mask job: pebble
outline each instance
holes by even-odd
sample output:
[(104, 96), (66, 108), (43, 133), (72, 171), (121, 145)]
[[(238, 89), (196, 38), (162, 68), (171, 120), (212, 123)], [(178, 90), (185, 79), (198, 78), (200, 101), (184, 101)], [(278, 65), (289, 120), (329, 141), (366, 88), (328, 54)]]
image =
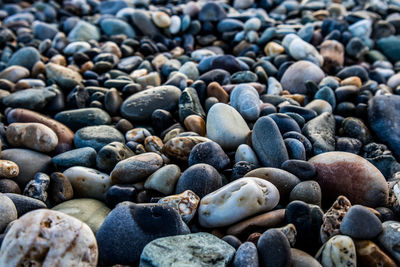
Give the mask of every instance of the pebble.
[(329, 152), (315, 156), (308, 161), (313, 164), (316, 169), (317, 175), (315, 179), (320, 184), (324, 201), (332, 201), (340, 195), (344, 195), (354, 204), (364, 205), (370, 207), (377, 207), (385, 204), (388, 196), (388, 190), (385, 179), (379, 170), (366, 160), (361, 157), (351, 153), (343, 152)]
[(253, 128), (251, 137), (253, 149), (254, 149), (262, 166), (269, 167), (280, 167), (284, 161), (289, 160), (288, 155), (283, 139), (281, 135), (278, 127), (274, 120), (269, 117), (264, 116), (257, 120)]
[(279, 192), (273, 184), (260, 178), (247, 177), (236, 180), (221, 188), (207, 195), (201, 199), (199, 210), (199, 222), (201, 226), (210, 228), (230, 225), (258, 212), (271, 210), (279, 203)]
[(321, 206), (321, 200), (322, 196), (321, 189), (318, 183), (314, 181), (304, 181), (299, 183), (294, 187), (290, 193), (289, 200), (290, 201), (298, 200), (311, 204), (319, 206)]
[(116, 164), (110, 175), (112, 184), (121, 184), (134, 183), (142, 181), (156, 171), (163, 165), (163, 161), (162, 157), (158, 154), (153, 152), (148, 152), (150, 153), (146, 153), (130, 157), (121, 161)]
[(390, 256), (397, 261), (399, 261), (400, 257), (400, 253), (398, 252), (396, 248), (399, 244), (399, 233), (400, 224), (396, 221), (387, 221), (382, 223), (382, 226), (383, 230), (377, 239), (380, 246), (381, 247), (387, 251)]
[(155, 190), (164, 194), (169, 195), (173, 193), (177, 182), (181, 175), (181, 170), (178, 165), (173, 164), (169, 164), (160, 168), (147, 178), (144, 184), (144, 188), (149, 189)]
[(199, 136), (193, 135), (195, 136), (181, 136), (173, 137), (167, 141), (163, 147), (162, 152), (167, 156), (170, 158), (175, 159), (181, 161), (186, 161), (190, 158), (190, 154), (195, 145), (205, 142), (210, 142), (211, 140), (207, 138)]
[(357, 256), (357, 260), (358, 264), (362, 264), (364, 266), (374, 266), (378, 265), (385, 266), (397, 266), (395, 262), (380, 248), (373, 242), (368, 240), (356, 240), (354, 241), (356, 248)]
[(82, 76), (77, 72), (73, 70), (63, 66), (53, 63), (50, 63), (46, 64), (46, 72), (47, 78), (53, 81), (57, 84), (63, 89), (72, 89), (76, 86), (81, 84), (82, 80)]
[(258, 119), (260, 112), (260, 102), (258, 92), (250, 85), (245, 84), (241, 84), (236, 86), (231, 93), (230, 98), (231, 105), (241, 114), (244, 119), (250, 121), (254, 121)]
[(207, 137), (212, 140), (219, 144), (224, 150), (235, 150), (240, 144), (245, 144), (250, 130), (245, 121), (238, 111), (237, 111), (232, 107), (226, 104), (219, 103), (212, 106), (208, 113), (206, 124), (207, 132)]
[(160, 266), (183, 265), (187, 264), (189, 262), (193, 265), (203, 266), (211, 264), (215, 266), (228, 266), (235, 254), (235, 249), (227, 243), (211, 234), (203, 232), (184, 235), (180, 235), (160, 238), (151, 242), (145, 246), (140, 257), (140, 265), (143, 266), (147, 265)]
[(95, 235), (101, 226), (110, 211), (110, 209), (102, 202), (94, 199), (86, 198), (82, 198), (80, 199), (75, 199), (66, 201), (52, 208), (52, 210), (58, 211), (68, 215), (76, 218), (88, 225)]
[(73, 198), (73, 188), (70, 181), (68, 179), (65, 175), (59, 172), (55, 172), (51, 174), (50, 178), (50, 182), (49, 186), (48, 191), (50, 197), (50, 201), (55, 204), (58, 204), (65, 201), (69, 200)]
[(79, 166), (76, 166), (69, 168), (63, 172), (70, 182), (73, 188), (74, 196), (78, 197), (89, 198), (94, 198), (100, 200), (104, 200), (107, 192), (111, 185), (110, 176), (95, 169)]
[(111, 118), (109, 114), (103, 110), (98, 108), (83, 108), (81, 109), (64, 111), (60, 112), (55, 115), (54, 119), (58, 121), (75, 131), (87, 126), (107, 125), (111, 123)]
[(355, 245), (353, 241), (350, 237), (342, 235), (336, 235), (327, 241), (320, 249), (315, 257), (323, 266), (356, 266), (356, 250)]
[(259, 260), (258, 255), (257, 248), (253, 243), (249, 242), (244, 242), (244, 243), (240, 245), (235, 254), (235, 256), (233, 262), (233, 267), (239, 267), (243, 266), (254, 267), (258, 267), (259, 265)]
[(99, 126), (88, 126), (80, 129), (75, 133), (74, 140), (75, 146), (78, 148), (87, 147), (91, 147), (98, 151), (108, 144), (112, 142), (120, 142), (124, 143), (125, 139), (123, 135), (118, 130), (111, 126), (103, 125)]
[[(181, 219), (177, 211), (167, 205), (157, 204), (135, 204), (131, 202), (123, 202), (111, 211), (96, 234), (96, 237), (99, 249), (99, 262), (106, 265), (123, 264), (133, 264), (139, 261), (141, 253), (147, 244), (156, 239), (163, 237), (178, 235), (189, 234), (190, 232), (188, 228)], [(131, 245), (126, 246), (127, 242)]]
[(96, 165), (98, 169), (105, 171), (110, 171), (114, 168), (117, 163), (123, 160), (131, 157), (135, 155), (134, 154), (131, 149), (124, 144), (125, 143), (116, 142), (112, 142), (108, 144), (101, 148), (97, 154), (96, 161)]
[(0, 222), (0, 229), (1, 233), (6, 228), (9, 223), (17, 219), (17, 210), (12, 200), (2, 193), (0, 193), (0, 209), (1, 213)]
[(44, 202), (37, 199), (22, 195), (18, 194), (10, 193), (6, 193), (5, 195), (12, 200), (17, 210), (18, 217), (20, 217), (25, 214), (34, 210), (41, 209), (46, 209), (47, 207), (45, 203)]
[(200, 163), (205, 163), (210, 165), (214, 167), (217, 171), (221, 171), (225, 169), (229, 166), (230, 162), (229, 158), (223, 150), (220, 145), (215, 142), (204, 142), (198, 144), (194, 146), (190, 153), (188, 160), (189, 167), (190, 166)]
[(75, 166), (91, 167), (95, 167), (96, 161), (97, 153), (95, 149), (91, 147), (82, 147), (84, 148), (73, 149), (63, 153), (57, 155), (52, 158), (51, 161), (57, 168), (67, 168)]
[(176, 209), (184, 222), (189, 223), (193, 218), (197, 210), (198, 204), (199, 206), (200, 199), (194, 192), (190, 190), (187, 190), (182, 193), (177, 195), (173, 195), (165, 197), (159, 200), (158, 203), (162, 204), (166, 204)]
[(15, 52), (9, 60), (7, 64), (9, 66), (13, 66), (18, 65), (24, 67), (29, 70), (31, 71), (33, 67), (40, 59), (40, 54), (38, 50), (32, 47), (24, 47)]
[(1, 179), (0, 180), (0, 193), (10, 193), (21, 194), (21, 190), (18, 185), (15, 181), (8, 179), (3, 179), (5, 178)]
[(347, 235), (353, 238), (360, 239), (372, 239), (376, 237), (382, 230), (382, 224), (376, 215), (374, 214), (367, 208), (363, 206), (359, 205), (354, 205), (348, 210), (343, 219), (340, 225), (340, 231), (345, 235)]
[(24, 190), (23, 194), (29, 197), (33, 198), (46, 202), (48, 197), (48, 193), (46, 192), (49, 186), (50, 182), (50, 178), (48, 175), (38, 172), (34, 177), (26, 186)]
[(327, 152), (334, 151), (335, 149), (335, 119), (333, 115), (328, 112), (324, 112), (315, 118), (306, 123), (302, 130), (303, 134), (309, 139), (313, 146), (313, 154), (316, 155)]
[[(87, 266), (97, 266), (98, 252), (96, 239), (93, 233), (87, 225), (79, 220), (60, 212), (49, 210), (41, 209), (29, 213), (21, 217), (15, 221), (8, 231), (2, 243), (2, 249), (0, 252), (0, 264), (4, 266), (9, 265), (16, 266), (22, 262), (29, 262), (35, 265), (57, 265), (61, 264)], [(23, 251), (29, 251), (32, 253), (26, 253)]]
[(257, 243), (257, 248), (260, 260), (260, 265), (265, 267), (274, 266), (290, 266), (291, 262), (291, 250), (289, 242), (286, 236), (282, 232), (277, 229), (269, 229), (262, 234)]
[(7, 160), (0, 160), (0, 177), (5, 178), (13, 178), (19, 175), (19, 168), (17, 164), (11, 161)]

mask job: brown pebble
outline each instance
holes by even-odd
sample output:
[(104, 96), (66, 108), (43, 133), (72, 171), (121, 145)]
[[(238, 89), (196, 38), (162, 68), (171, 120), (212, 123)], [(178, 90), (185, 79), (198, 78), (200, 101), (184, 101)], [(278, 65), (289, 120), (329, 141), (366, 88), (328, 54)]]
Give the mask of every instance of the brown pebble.
[(344, 49), (343, 45), (339, 42), (335, 40), (326, 40), (321, 44), (320, 49), (320, 54), (323, 56), (324, 60), (323, 68), (328, 72), (331, 73), (335, 73), (336, 69), (342, 67), (344, 63)]
[(262, 234), (257, 232), (250, 234), (247, 239), (246, 241), (251, 242), (256, 246), (257, 246), (258, 241)]
[(19, 172), (19, 168), (17, 164), (15, 162), (7, 160), (0, 160), (0, 177), (7, 178), (12, 178), (18, 176)]
[(357, 257), (357, 265), (367, 267), (373, 267), (377, 266), (386, 267), (396, 267), (397, 265), (390, 257), (373, 242), (369, 240), (359, 240), (353, 239), (356, 247)]
[(143, 143), (148, 136), (151, 136), (151, 134), (147, 129), (143, 128), (135, 128), (131, 130), (130, 129), (127, 133), (126, 131), (125, 137), (127, 141), (132, 141), (140, 143)]
[(80, 73), (82, 73), (82, 74), (89, 70), (92, 70), (94, 66), (94, 65), (92, 61), (88, 61), (83, 64), (82, 65), (80, 69)]
[(49, 197), (53, 204), (58, 204), (65, 201), (69, 200), (73, 198), (73, 188), (70, 181), (69, 180), (63, 173), (59, 172), (55, 172), (51, 174), (50, 179), (50, 183), (48, 193), (49, 191)]
[(183, 137), (175, 137), (166, 142), (163, 148), (163, 153), (169, 158), (183, 161), (187, 161), (189, 157), (191, 151), (194, 146), (199, 143), (211, 141), (210, 139), (204, 137), (198, 136), (187, 136)]
[(125, 119), (122, 119), (118, 120), (118, 121), (116, 125), (117, 131), (118, 129), (121, 133), (125, 134), (128, 131), (132, 129), (133, 129), (133, 127), (132, 123)]
[(283, 53), (285, 49), (284, 48), (283, 46), (275, 42), (271, 42), (273, 41), (269, 42), (268, 42), (264, 49), (264, 53), (268, 56), (275, 56)]
[(33, 66), (32, 71), (32, 77), (36, 77), (40, 74), (44, 74), (45, 72), (45, 64), (41, 61), (39, 61)]
[(349, 77), (341, 81), (340, 85), (342, 86), (351, 85), (355, 86), (359, 88), (361, 87), (362, 83), (361, 79), (360, 78), (356, 76), (351, 76), (353, 77)]
[(187, 117), (186, 117), (184, 121), (184, 124), (186, 128), (190, 131), (196, 132), (197, 133), (201, 136), (205, 136), (206, 134), (206, 124), (203, 118), (197, 115), (191, 115)]
[(9, 179), (0, 179), (0, 193), (8, 193), (21, 194), (21, 192), (20, 188), (17, 183), (13, 180)]
[(54, 63), (62, 66), (66, 66), (67, 64), (67, 62), (64, 56), (59, 54), (58, 54), (54, 56), (50, 59), (51, 64), (52, 63)]
[(218, 102), (227, 103), (229, 102), (229, 96), (227, 92), (223, 89), (218, 82), (213, 82), (209, 84), (207, 88), (207, 93), (208, 97), (215, 97), (220, 101)]
[(161, 139), (157, 136), (149, 136), (145, 138), (144, 144), (146, 151), (151, 152), (161, 153), (162, 149), (164, 145)]

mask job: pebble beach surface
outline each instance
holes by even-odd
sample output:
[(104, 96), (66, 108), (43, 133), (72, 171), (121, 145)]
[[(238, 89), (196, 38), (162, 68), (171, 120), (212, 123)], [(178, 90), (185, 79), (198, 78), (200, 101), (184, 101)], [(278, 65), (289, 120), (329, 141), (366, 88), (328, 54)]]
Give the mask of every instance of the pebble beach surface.
[(11, 1), (0, 1), (0, 267), (35, 266), (118, 266), (163, 267), (176, 266), (284, 267), (397, 266), (400, 260), (400, 0), (220, 0), (216, 1), (154, 0), (87, 0)]

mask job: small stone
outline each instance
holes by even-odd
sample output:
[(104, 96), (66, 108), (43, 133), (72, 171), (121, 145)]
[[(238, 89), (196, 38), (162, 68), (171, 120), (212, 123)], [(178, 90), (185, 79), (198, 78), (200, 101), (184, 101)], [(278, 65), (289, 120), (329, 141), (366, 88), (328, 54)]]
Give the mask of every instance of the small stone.
[(240, 245), (236, 252), (233, 262), (233, 267), (240, 267), (244, 266), (251, 267), (258, 267), (259, 265), (259, 261), (258, 257), (257, 248), (252, 242), (244, 242), (244, 243)]
[(155, 25), (160, 28), (164, 28), (168, 27), (171, 23), (171, 19), (170, 19), (169, 15), (164, 12), (156, 12), (152, 13), (152, 19)]
[(356, 247), (357, 257), (357, 264), (368, 267), (377, 266), (381, 266), (394, 267), (398, 265), (380, 248), (373, 242), (369, 240), (355, 240), (354, 242)]
[(52, 163), (56, 165), (59, 168), (67, 168), (75, 166), (92, 167), (94, 167), (96, 163), (96, 159), (97, 153), (95, 149), (91, 147), (84, 147), (82, 148), (74, 149), (57, 155), (55, 156), (51, 159)]
[(66, 201), (52, 208), (52, 210), (58, 211), (68, 215), (76, 218), (88, 225), (95, 235), (101, 226), (110, 211), (110, 210), (103, 202), (93, 199), (83, 198), (81, 199), (77, 199)]
[[(29, 213), (15, 221), (12, 226), (8, 231), (2, 243), (2, 249), (0, 252), (0, 265), (9, 265), (16, 266), (24, 261), (39, 266), (55, 266), (62, 263), (71, 266), (76, 265), (90, 267), (97, 266), (98, 251), (95, 236), (87, 225), (79, 220), (60, 212), (42, 209)], [(30, 251), (26, 254), (24, 251)]]
[(200, 116), (196, 115), (190, 115), (185, 118), (184, 123), (185, 127), (190, 131), (198, 133), (201, 136), (205, 136), (206, 134), (206, 123), (204, 119)]
[(0, 180), (0, 193), (10, 193), (21, 194), (21, 191), (18, 185), (15, 181), (8, 179), (3, 179), (5, 178), (1, 179)]
[(327, 71), (331, 73), (336, 73), (336, 70), (342, 67), (343, 67), (344, 61), (344, 55), (345, 53), (343, 45), (339, 42), (335, 40), (325, 40), (320, 46), (320, 53), (324, 60), (323, 68)]
[(278, 127), (274, 121), (274, 120), (266, 116), (264, 116), (257, 120), (253, 128), (252, 137), (251, 139), (253, 147), (260, 161), (262, 166), (269, 167), (280, 167), (284, 161), (288, 160), (288, 154), (285, 145)]
[(177, 165), (173, 164), (169, 164), (162, 167), (156, 171), (151, 175), (147, 178), (144, 184), (144, 188), (149, 189), (155, 190), (162, 193), (166, 195), (170, 195), (174, 192), (175, 186), (178, 180), (181, 175), (181, 170)]
[(134, 156), (134, 154), (125, 144), (118, 142), (112, 142), (99, 149), (101, 150), (97, 153), (96, 164), (97, 168), (104, 171), (110, 171), (114, 168), (117, 163), (121, 161), (130, 157)]
[(80, 20), (75, 26), (69, 33), (68, 35), (68, 39), (73, 42), (78, 41), (87, 41), (94, 40), (98, 41), (100, 38), (100, 32), (98, 28), (90, 23), (83, 20)]
[[(290, 54), (294, 59), (299, 60), (306, 60), (311, 62), (317, 65), (318, 66), (322, 66), (323, 64), (323, 58), (319, 53), (317, 49), (312, 45), (304, 41), (296, 36), (290, 43), (288, 47), (288, 50)], [(288, 38), (289, 34), (284, 38)], [(286, 40), (281, 41), (284, 43), (285, 41)]]
[(68, 179), (65, 175), (59, 172), (55, 172), (51, 174), (50, 179), (50, 184), (48, 189), (49, 197), (52, 202), (56, 204), (69, 200), (73, 198), (73, 188), (70, 181)]
[(303, 181), (312, 179), (315, 176), (316, 172), (315, 167), (310, 163), (306, 161), (298, 160), (287, 160), (282, 164), (281, 168), (293, 174)]
[(230, 163), (229, 157), (225, 153), (221, 147), (215, 142), (204, 142), (198, 144), (194, 146), (190, 153), (188, 161), (189, 166), (191, 166), (200, 163), (205, 163), (210, 165), (214, 167), (217, 171), (221, 171), (227, 168)]
[(192, 234), (166, 237), (157, 239), (151, 242), (144, 248), (140, 258), (140, 266), (161, 266), (186, 265), (190, 262), (191, 265), (202, 266), (210, 265), (219, 266), (227, 266), (233, 258), (235, 253), (235, 249), (227, 243), (220, 239), (208, 233), (201, 232)]
[(132, 141), (140, 143), (144, 143), (145, 139), (150, 136), (151, 136), (151, 134), (147, 129), (143, 128), (134, 128), (134, 129), (127, 131), (125, 135), (127, 141)]
[(46, 66), (46, 72), (47, 78), (53, 81), (57, 84), (63, 89), (73, 89), (76, 85), (81, 85), (82, 79), (81, 75), (77, 72), (73, 70), (54, 63), (48, 63)]
[(166, 204), (176, 209), (184, 222), (189, 223), (192, 218), (193, 218), (195, 214), (200, 201), (200, 199), (194, 192), (190, 190), (187, 190), (182, 193), (177, 195), (168, 196), (163, 198), (158, 201), (158, 203), (162, 204)]
[(289, 200), (290, 201), (299, 200), (305, 202), (309, 204), (313, 204), (319, 206), (321, 206), (321, 197), (322, 199), (321, 189), (318, 183), (314, 181), (303, 181), (305, 182), (301, 182), (294, 187), (290, 193)]
[(360, 205), (354, 205), (348, 210), (343, 219), (340, 225), (340, 231), (345, 235), (347, 235), (353, 238), (360, 239), (372, 239), (376, 237), (382, 230), (382, 224), (378, 218), (378, 217), (365, 207)]
[(176, 194), (179, 194), (187, 190), (191, 190), (192, 191), (201, 198), (210, 193), (218, 189), (222, 186), (222, 179), (220, 175), (216, 169), (210, 165), (206, 164), (200, 163), (191, 166), (184, 171), (178, 181), (176, 185)]
[(19, 175), (19, 168), (17, 164), (11, 161), (7, 160), (0, 160), (0, 177), (3, 178), (13, 178)]
[(245, 161), (253, 164), (256, 166), (260, 165), (259, 164), (258, 158), (253, 150), (249, 145), (245, 144), (241, 144), (237, 149), (235, 155), (235, 162)]
[(102, 20), (101, 19), (100, 26), (102, 30), (103, 30), (106, 35), (111, 36), (122, 34), (126, 35), (128, 38), (132, 38), (136, 37), (136, 34), (133, 28), (126, 22), (122, 20), (115, 18), (106, 18)]
[(285, 51), (283, 46), (275, 42), (268, 42), (264, 49), (264, 53), (268, 56), (275, 56), (281, 54)]
[(260, 114), (260, 105), (259, 94), (255, 88), (247, 84), (240, 84), (235, 87), (231, 93), (230, 98), (232, 107), (234, 107), (241, 114), (244, 119), (251, 121), (256, 121)]
[(67, 169), (63, 173), (68, 179), (70, 181), (73, 188), (74, 196), (78, 197), (89, 198), (94, 198), (100, 200), (104, 200), (107, 192), (111, 185), (110, 176), (104, 173), (102, 173), (94, 169), (78, 166)]
[(50, 177), (44, 173), (43, 173), (38, 172), (34, 177), (26, 186), (24, 190), (23, 194), (29, 197), (33, 198), (46, 202), (47, 200), (48, 195), (47, 190), (49, 186), (50, 182)]
[(0, 79), (5, 79), (11, 82), (15, 83), (21, 79), (26, 78), (28, 78), (30, 73), (29, 70), (24, 67), (20, 66), (11, 66), (5, 69), (0, 72)]
[(290, 266), (291, 258), (291, 251), (289, 242), (285, 235), (280, 231), (276, 229), (269, 229), (262, 234), (258, 241), (257, 246), (258, 253), (260, 260), (260, 265), (265, 267), (274, 266)]
[(306, 123), (302, 130), (303, 134), (310, 140), (313, 146), (313, 151), (314, 155), (316, 155), (327, 152), (335, 150), (335, 119), (332, 113), (325, 112)]
[(150, 153), (146, 153), (130, 157), (117, 163), (110, 175), (111, 177), (111, 182), (114, 184), (121, 184), (134, 183), (142, 181), (153, 173), (157, 170), (163, 165), (163, 161), (162, 157), (158, 154), (153, 152), (148, 152)]
[(267, 181), (258, 178), (249, 177), (236, 180), (202, 198), (200, 203), (199, 212), (199, 222), (201, 226), (211, 228), (229, 225), (256, 213), (270, 210), (278, 204), (279, 200), (279, 192), (273, 184)]
[(75, 133), (74, 140), (75, 146), (78, 148), (87, 147), (91, 147), (98, 151), (106, 145), (114, 141), (124, 143), (125, 139), (123, 135), (117, 130), (113, 127), (105, 125), (99, 126), (90, 126), (82, 128)]
[(331, 267), (336, 266), (356, 266), (356, 249), (353, 241), (350, 237), (342, 235), (336, 235), (327, 241), (320, 249), (315, 257), (323, 266), (327, 266)]
[(1, 193), (0, 194), (0, 210), (1, 214), (0, 219), (0, 232), (2, 232), (6, 228), (9, 223), (17, 219), (17, 211), (15, 206), (11, 199), (9, 198), (5, 195)]

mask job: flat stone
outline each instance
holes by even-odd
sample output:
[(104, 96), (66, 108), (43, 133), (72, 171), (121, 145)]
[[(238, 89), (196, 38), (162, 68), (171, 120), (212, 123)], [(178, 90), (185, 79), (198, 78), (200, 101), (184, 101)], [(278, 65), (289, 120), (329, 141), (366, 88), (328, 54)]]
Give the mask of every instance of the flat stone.
[(82, 128), (75, 133), (74, 140), (75, 146), (78, 148), (87, 147), (91, 147), (98, 151), (103, 147), (108, 144), (115, 141), (124, 143), (125, 139), (123, 135), (118, 130), (113, 127), (105, 125), (99, 126), (89, 126)]
[(81, 85), (82, 79), (81, 75), (77, 72), (73, 70), (60, 65), (58, 65), (54, 63), (48, 63), (46, 66), (46, 74), (48, 79), (52, 80), (56, 83), (63, 89), (73, 89), (76, 85)]
[(95, 149), (91, 147), (82, 147), (84, 148), (73, 149), (57, 155), (55, 156), (51, 159), (52, 163), (56, 165), (59, 168), (67, 168), (75, 166), (92, 167), (94, 167), (96, 163), (96, 159), (97, 153)]
[(228, 266), (235, 253), (235, 249), (224, 241), (208, 233), (201, 232), (192, 234), (160, 238), (151, 242), (144, 248), (140, 258), (140, 267), (155, 266), (187, 265), (189, 261), (191, 265), (206, 266)]
[(54, 119), (62, 123), (71, 129), (75, 131), (81, 128), (88, 126), (106, 125), (111, 123), (111, 118), (109, 114), (105, 111), (101, 109), (97, 108), (81, 108), (81, 109), (61, 111), (54, 116)]
[(300, 60), (290, 66), (284, 73), (280, 82), (283, 88), (283, 89), (287, 90), (292, 93), (306, 94), (308, 93), (305, 84), (306, 81), (311, 80), (318, 84), (324, 77), (324, 72), (316, 65), (308, 61)]

